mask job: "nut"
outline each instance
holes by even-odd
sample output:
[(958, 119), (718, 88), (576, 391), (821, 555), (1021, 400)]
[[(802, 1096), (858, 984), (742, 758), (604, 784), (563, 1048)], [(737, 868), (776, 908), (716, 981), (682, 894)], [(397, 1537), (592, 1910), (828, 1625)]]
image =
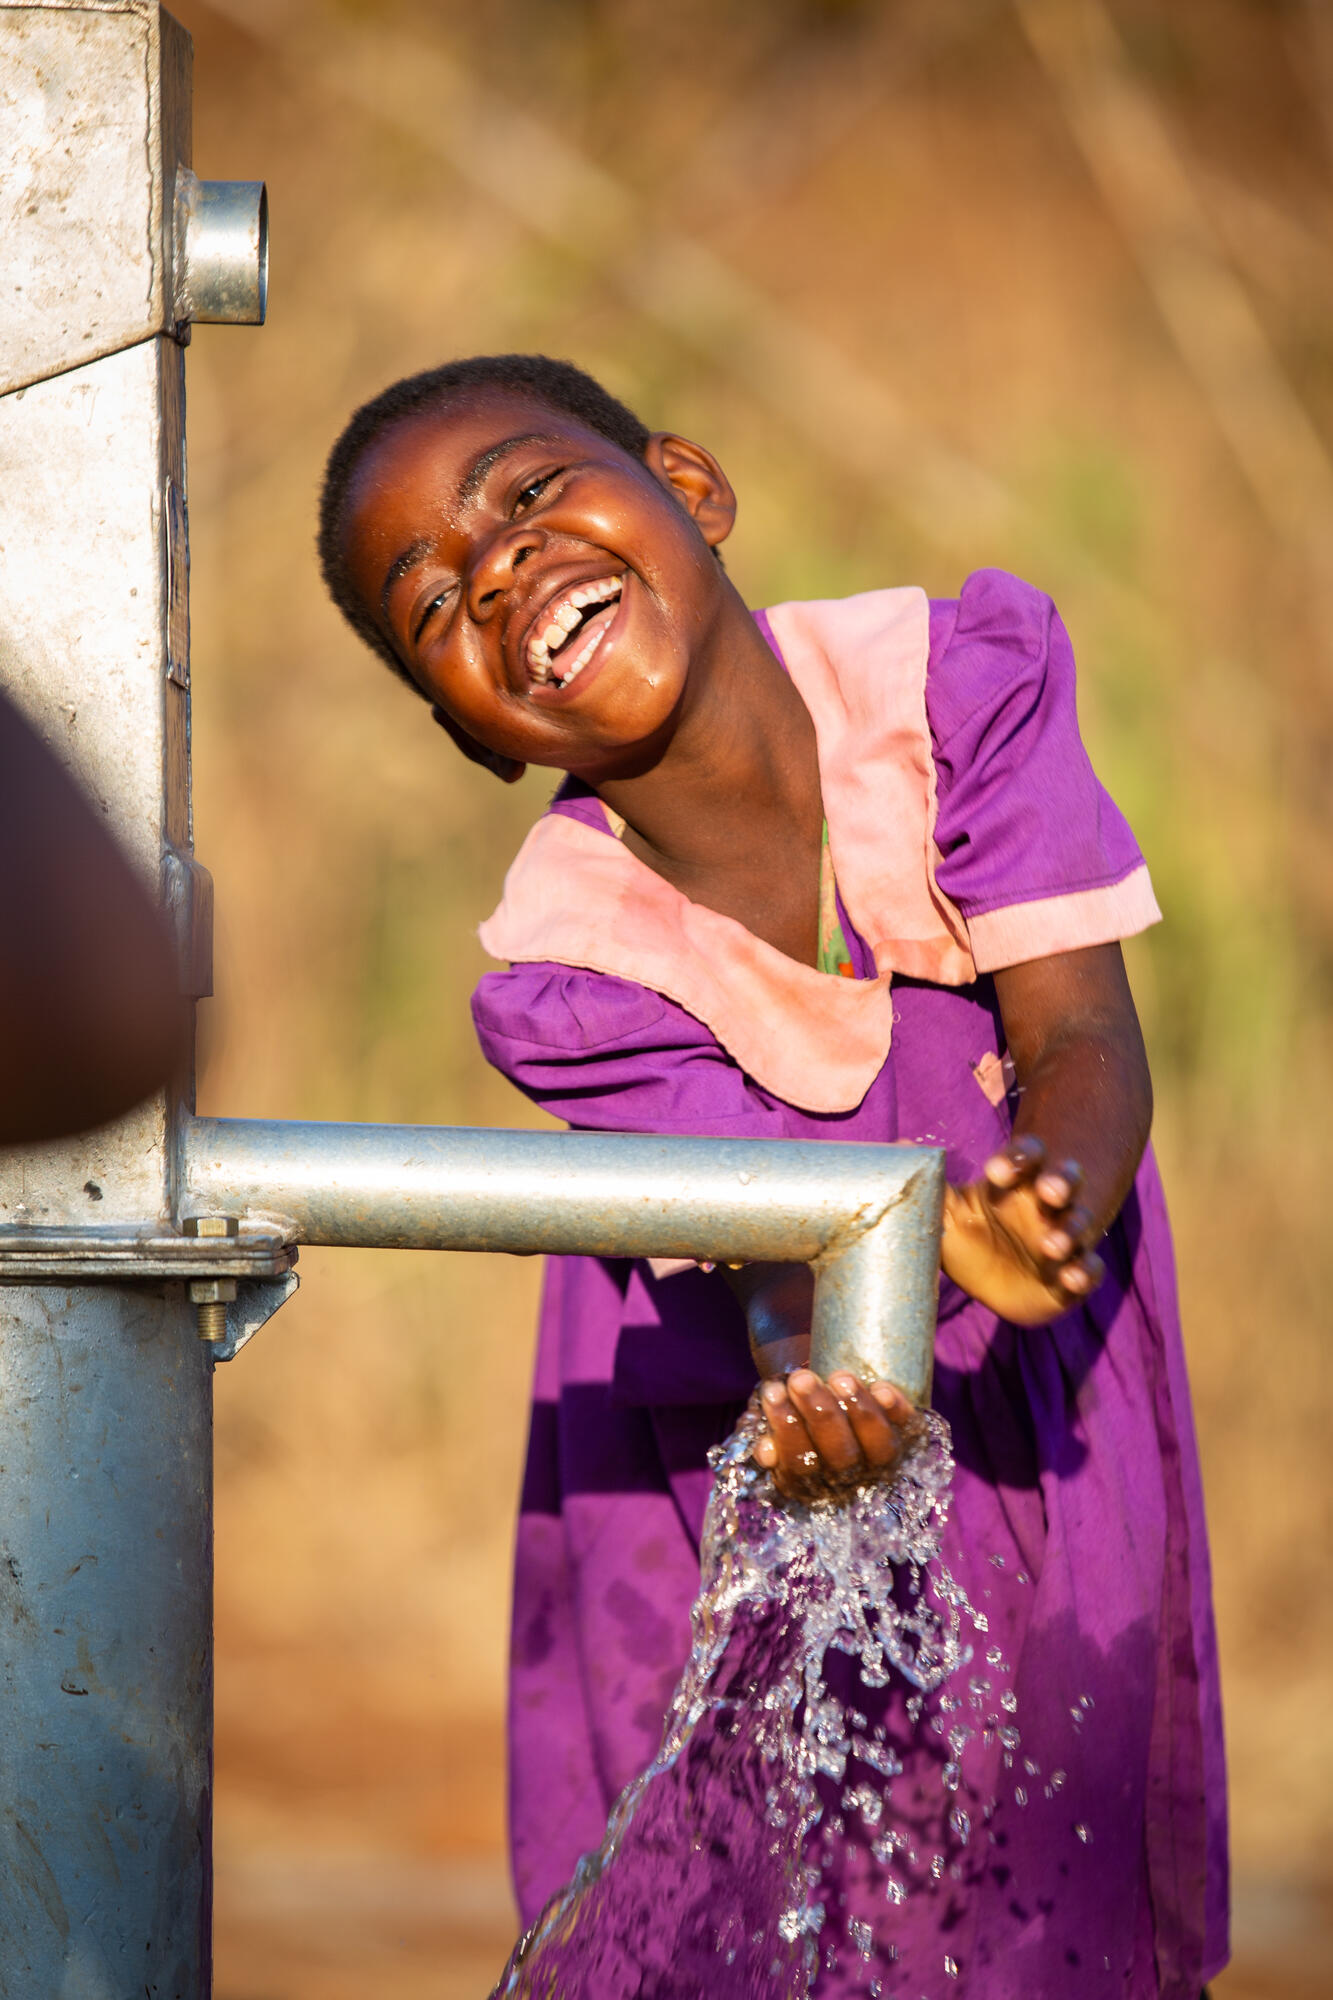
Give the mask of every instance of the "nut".
[(237, 1295), (237, 1281), (233, 1278), (191, 1279), (188, 1288), (189, 1299), (196, 1305), (233, 1302)]

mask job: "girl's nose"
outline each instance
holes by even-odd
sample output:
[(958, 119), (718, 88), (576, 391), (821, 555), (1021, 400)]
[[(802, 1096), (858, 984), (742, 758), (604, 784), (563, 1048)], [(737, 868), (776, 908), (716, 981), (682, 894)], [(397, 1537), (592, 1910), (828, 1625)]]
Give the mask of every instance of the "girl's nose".
[(516, 571), (540, 546), (543, 538), (540, 530), (516, 522), (492, 535), (478, 551), (472, 563), (467, 586), (468, 607), (472, 618), (481, 622), (492, 615), (510, 586)]

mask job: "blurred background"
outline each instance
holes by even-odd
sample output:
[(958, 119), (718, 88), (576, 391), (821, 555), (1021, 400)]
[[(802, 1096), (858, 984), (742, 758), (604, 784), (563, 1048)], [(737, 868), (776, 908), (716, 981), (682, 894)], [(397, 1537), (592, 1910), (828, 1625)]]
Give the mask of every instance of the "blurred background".
[[(536, 1119), (474, 1050), (466, 999), (485, 963), (474, 934), (550, 781), (507, 790), (456, 757), (415, 698), (349, 638), (320, 592), (311, 539), (322, 458), (350, 409), (395, 376), (465, 352), (533, 348), (578, 359), (644, 414), (715, 449), (743, 499), (728, 564), (752, 603), (912, 580), (947, 595), (977, 566), (1011, 567), (1056, 595), (1080, 650), (1084, 733), (1147, 851), (1168, 921), (1131, 951), (1159, 1087), (1158, 1140), (1173, 1201), (1214, 1546), (1233, 1783), (1237, 1955), (1219, 2000), (1323, 1994), (1333, 1940), (1327, 1310), (1333, 876), (1326, 822), (1333, 740), (1333, 8), (1307, 0), (177, 0), (196, 49), (196, 167), (208, 177), (267, 177), (273, 210), (272, 315), (262, 336), (203, 327), (189, 354), (198, 849), (219, 887), (218, 998), (203, 1010), (205, 1112), (505, 1124)], [(513, 1935), (503, 1856), (502, 1710), (509, 1563), (538, 1271), (521, 1260), (307, 1252), (301, 1294), (218, 1381), (218, 2000), (472, 2000), (488, 1991)]]

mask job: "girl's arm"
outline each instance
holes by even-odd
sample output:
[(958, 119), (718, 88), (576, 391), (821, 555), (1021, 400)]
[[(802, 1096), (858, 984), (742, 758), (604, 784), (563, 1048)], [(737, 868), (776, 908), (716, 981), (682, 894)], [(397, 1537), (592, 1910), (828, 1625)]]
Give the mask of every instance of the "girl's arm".
[[(1109, 944), (1022, 964), (994, 974), (1008, 1046), (1022, 1094), (1011, 1144), (987, 1161), (981, 1181), (947, 1191), (942, 1266), (955, 1283), (1014, 1324), (1041, 1325), (1073, 1306), (1099, 1283), (1103, 1268), (1093, 1246), (1113, 1222), (1132, 1184), (1152, 1123), (1152, 1090), (1141, 1033), (1118, 944)], [(815, 1472), (812, 1453), (834, 1474), (857, 1459), (890, 1464), (908, 1405), (886, 1384), (860, 1389), (849, 1375), (824, 1384), (806, 1368), (814, 1280), (807, 1267), (759, 1264), (726, 1275), (745, 1309), (760, 1377), (789, 1377), (764, 1382), (769, 1432), (755, 1450), (761, 1462), (775, 1467), (780, 1484), (794, 1490)], [(859, 1443), (863, 1428), (873, 1443)]]
[(987, 1162), (981, 1180), (947, 1193), (942, 1265), (953, 1281), (1011, 1322), (1033, 1326), (1053, 1319), (1096, 1288), (1103, 1269), (1093, 1247), (1116, 1217), (1134, 1178), (1152, 1123), (1152, 1089), (1142, 1037), (1118, 944), (1107, 944), (1018, 965), (994, 974), (1006, 1038), (1021, 1093), (1012, 1142)]

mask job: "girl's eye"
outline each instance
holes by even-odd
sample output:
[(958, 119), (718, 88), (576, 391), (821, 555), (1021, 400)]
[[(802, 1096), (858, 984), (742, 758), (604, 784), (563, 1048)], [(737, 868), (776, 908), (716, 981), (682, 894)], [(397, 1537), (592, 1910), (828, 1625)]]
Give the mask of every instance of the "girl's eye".
[(452, 587), (446, 587), (438, 592), (421, 610), (416, 619), (412, 635), (413, 644), (419, 641), (427, 625), (448, 600), (452, 592)]
[(534, 505), (544, 491), (556, 476), (555, 472), (548, 472), (530, 481), (518, 491), (515, 497), (514, 511), (519, 512)]

